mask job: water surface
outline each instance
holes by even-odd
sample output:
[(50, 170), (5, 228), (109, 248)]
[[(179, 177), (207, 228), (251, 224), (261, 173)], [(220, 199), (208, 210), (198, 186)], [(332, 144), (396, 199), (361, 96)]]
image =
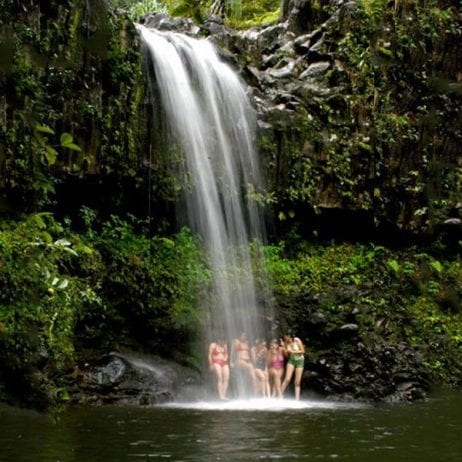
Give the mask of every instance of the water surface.
[(170, 460), (175, 461), (315, 461), (319, 460), (395, 462), (458, 462), (462, 460), (462, 392), (445, 392), (431, 398), (427, 403), (382, 405), (341, 404), (322, 401), (269, 401), (259, 400), (222, 403), (216, 402), (180, 404), (140, 408), (128, 407), (80, 408), (69, 410), (56, 427), (47, 416), (28, 411), (0, 406), (0, 461), (101, 462)]

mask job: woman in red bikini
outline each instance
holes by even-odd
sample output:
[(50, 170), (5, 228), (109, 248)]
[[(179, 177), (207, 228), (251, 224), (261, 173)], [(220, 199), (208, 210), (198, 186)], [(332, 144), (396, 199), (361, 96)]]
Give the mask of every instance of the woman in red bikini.
[(268, 351), (267, 360), (269, 376), (269, 380), (271, 385), (271, 396), (281, 398), (282, 396), (282, 380), (284, 372), (285, 360), (284, 352), (284, 348), (282, 345), (282, 341), (278, 341), (277, 339), (273, 339), (270, 344), (270, 347)]
[(226, 400), (226, 394), (228, 389), (230, 374), (229, 368), (228, 351), (225, 340), (219, 339), (215, 342), (212, 342), (209, 347), (209, 353), (208, 358), (210, 370), (216, 375), (218, 396), (222, 400)]

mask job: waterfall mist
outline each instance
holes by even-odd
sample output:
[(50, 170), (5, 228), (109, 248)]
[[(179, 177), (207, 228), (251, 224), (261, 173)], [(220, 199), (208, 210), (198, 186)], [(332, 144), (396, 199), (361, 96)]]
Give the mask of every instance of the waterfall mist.
[[(264, 234), (260, 208), (251, 195), (261, 191), (261, 181), (255, 144), (255, 114), (248, 100), (244, 86), (234, 71), (220, 60), (211, 42), (191, 38), (182, 34), (152, 30), (142, 26), (137, 26), (143, 42), (145, 60), (152, 94), (157, 95), (166, 118), (169, 140), (183, 154), (185, 170), (180, 172), (184, 188), (185, 209), (189, 226), (200, 235), (207, 253), (212, 274), (212, 293), (204, 303), (204, 339), (209, 342), (220, 337), (230, 342), (242, 332), (246, 332), (250, 339), (269, 336), (270, 303), (265, 284), (263, 258), (258, 258), (259, 251), (252, 252), (253, 264), (251, 258), (250, 241), (263, 242)], [(245, 385), (238, 380), (238, 394), (242, 395)], [(256, 278), (261, 288), (257, 297)]]

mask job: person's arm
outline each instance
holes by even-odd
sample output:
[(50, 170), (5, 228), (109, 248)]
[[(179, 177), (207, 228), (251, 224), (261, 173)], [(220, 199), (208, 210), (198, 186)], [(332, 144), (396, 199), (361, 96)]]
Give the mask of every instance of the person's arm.
[(225, 342), (224, 349), (224, 360), (228, 362), (229, 364), (229, 360), (228, 347), (226, 343)]
[(212, 354), (214, 346), (215, 348), (215, 343), (211, 343), (209, 347), (209, 352), (208, 356), (209, 368), (212, 368), (213, 363), (212, 358)]
[(271, 362), (271, 349), (268, 349), (266, 353), (266, 364), (267, 368), (270, 368)]
[(300, 349), (300, 353), (304, 354), (305, 352), (305, 348), (303, 342), (302, 343), (301, 339), (297, 338), (296, 341)]
[(236, 358), (236, 340), (237, 339), (233, 340), (231, 347), (230, 363), (230, 367), (234, 367), (234, 363)]
[(250, 354), (251, 364), (254, 366), (256, 366), (257, 357), (256, 352), (256, 347), (252, 347), (250, 350)]
[(293, 350), (292, 348), (292, 344), (285, 344), (286, 357), (288, 357), (295, 352)]
[(281, 350), (285, 358), (287, 358), (289, 354), (287, 350), (287, 346), (285, 342), (281, 340), (280, 345)]

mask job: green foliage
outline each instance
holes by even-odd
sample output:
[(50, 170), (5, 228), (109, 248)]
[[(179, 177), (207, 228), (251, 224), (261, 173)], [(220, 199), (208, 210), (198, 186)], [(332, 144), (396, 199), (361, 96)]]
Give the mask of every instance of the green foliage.
[(282, 292), (288, 295), (296, 286), (302, 291), (306, 290), (318, 292), (327, 286), (334, 286), (340, 284), (361, 284), (367, 276), (367, 272), (377, 255), (381, 254), (383, 248), (379, 246), (373, 246), (369, 248), (365, 246), (341, 245), (334, 245), (326, 247), (307, 246), (299, 250), (292, 259), (283, 258), (285, 251), (283, 242), (279, 246), (271, 246), (266, 250), (269, 261), (269, 273), (271, 278), (276, 278), (275, 293)]
[(64, 237), (68, 232), (48, 214), (43, 213), (30, 216), (25, 222), (3, 226), (0, 232), (0, 251), (2, 264), (0, 268), (0, 284), (5, 288), (0, 296), (0, 319), (7, 332), (25, 334), (33, 330), (37, 331), (41, 346), (46, 350), (57, 367), (63, 367), (73, 356), (73, 342), (72, 335), (76, 314), (80, 310), (82, 283), (68, 270), (74, 260), (85, 259), (86, 255), (79, 256), (71, 242)]
[(189, 17), (193, 18), (196, 22), (201, 23), (205, 16), (206, 11), (206, 7), (205, 3), (201, 0), (167, 0), (166, 4), (167, 3), (169, 11), (172, 16)]
[[(45, 125), (39, 125), (37, 124), (34, 129), (34, 138), (42, 154), (43, 158), (42, 162), (50, 166), (55, 164), (58, 156), (57, 145), (50, 145), (44, 135), (55, 135), (55, 132), (49, 127)], [(59, 146), (70, 150), (79, 152), (81, 151), (80, 147), (73, 142), (73, 137), (70, 133), (63, 132), (60, 137)]]
[[(460, 143), (456, 121), (460, 119), (460, 99), (450, 97), (451, 89), (457, 87), (457, 69), (444, 56), (459, 53), (454, 46), (462, 37), (462, 30), (451, 5), (438, 0), (389, 2), (385, 0), (364, 0), (344, 19), (343, 34), (340, 28), (330, 31), (330, 46), (335, 47), (337, 55), (345, 64), (351, 87), (349, 101), (360, 135), (350, 137), (348, 153), (340, 146), (336, 147), (341, 156), (353, 156), (367, 153), (367, 158), (373, 158), (373, 176), (376, 184), (382, 183), (380, 196), (376, 196), (373, 204), (379, 214), (384, 212), (396, 219), (398, 226), (430, 231), (440, 212), (431, 204), (436, 200), (450, 198), (446, 211), (456, 202), (453, 196), (458, 187), (454, 168), (457, 163), (457, 152), (448, 146)], [(350, 170), (350, 177), (357, 186), (361, 180), (357, 171)], [(344, 191), (345, 186), (340, 179), (335, 183)], [(445, 149), (445, 162), (441, 161), (442, 149)], [(398, 201), (390, 198), (398, 195)]]
[[(393, 338), (397, 341), (404, 339), (420, 350), (429, 372), (435, 380), (449, 382), (462, 380), (459, 364), (462, 359), (462, 263), (460, 259), (441, 261), (424, 252), (413, 249), (394, 251), (381, 246), (344, 244), (318, 245), (303, 244), (288, 256), (284, 243), (265, 247), (265, 252), (271, 284), (277, 306), (285, 307), (278, 314), (281, 325), (290, 325), (295, 331), (308, 333), (306, 322), (313, 310), (325, 315), (329, 326), (340, 326), (353, 318), (360, 326), (362, 335), (366, 337), (368, 332)], [(310, 300), (308, 304), (299, 301)]]
[[(25, 373), (17, 364), (29, 364), (31, 368), (37, 367), (41, 356), (46, 363), (40, 366), (53, 381), (55, 371), (63, 371), (72, 366), (77, 348), (105, 348), (137, 342), (142, 344), (142, 348), (171, 356), (177, 351), (187, 352), (189, 343), (195, 340), (200, 315), (199, 300), (209, 283), (209, 276), (200, 247), (187, 228), (175, 235), (150, 237), (142, 231), (144, 224), (130, 216), (126, 221), (113, 215), (108, 221), (97, 224), (97, 213), (87, 208), (81, 212), (87, 229), (81, 236), (70, 229), (68, 220), (65, 224), (56, 221), (50, 213), (40, 213), (29, 216), (18, 222), (2, 222), (0, 232), (0, 343), (3, 347), (5, 365), (0, 364), (0, 375), (7, 382), (9, 371), (14, 370), (19, 374)], [(60, 392), (61, 400), (66, 393)]]
[[(364, 0), (348, 7), (329, 6), (335, 16), (322, 27), (323, 37), (318, 43), (320, 54), (334, 58), (332, 68), (305, 94), (297, 94), (303, 103), (285, 112), (282, 119), (277, 111), (266, 120), (273, 129), (262, 134), (260, 150), (264, 157), (275, 205), (274, 215), (285, 219), (284, 230), (292, 223), (303, 222), (306, 211), (322, 207), (372, 211), (376, 224), (391, 223), (398, 228), (418, 234), (433, 234), (440, 223), (453, 213), (462, 194), (459, 159), (461, 107), (459, 73), (456, 62), (460, 61), (460, 46), (462, 31), (454, 6), (439, 0), (391, 2), (384, 0)], [(288, 219), (289, 211), (296, 212), (293, 220)], [(329, 96), (319, 95), (324, 89)]]
[(185, 229), (172, 238), (162, 237), (149, 238), (145, 235), (135, 234), (134, 227), (137, 221), (131, 223), (113, 215), (103, 226), (98, 236), (91, 234), (94, 246), (100, 251), (107, 268), (101, 283), (103, 297), (108, 303), (113, 321), (121, 322), (125, 333), (140, 338), (147, 338), (149, 344), (159, 347), (173, 335), (186, 338), (192, 336), (198, 326), (199, 314), (198, 307), (201, 290), (207, 283), (207, 271), (201, 259), (201, 254), (189, 231)]
[(8, 59), (8, 66), (0, 81), (0, 94), (3, 98), (6, 118), (0, 126), (0, 156), (4, 159), (0, 164), (0, 175), (4, 180), (1, 185), (7, 200), (1, 206), (6, 209), (31, 212), (54, 203), (56, 187), (67, 174), (99, 173), (106, 175), (142, 176), (139, 152), (143, 150), (144, 138), (140, 137), (147, 125), (140, 123), (142, 91), (141, 73), (136, 31), (124, 14), (109, 12), (101, 1), (90, 7), (90, 2), (78, 1), (55, 2), (42, 10), (37, 2), (30, 2), (10, 11), (12, 18), (7, 29), (2, 28), (0, 35), (0, 47), (7, 36), (8, 56), (2, 51), (2, 58)]
[(243, 14), (243, 4), (246, 3), (242, 0), (226, 0), (225, 3), (225, 7), (227, 15), (228, 18), (232, 20), (232, 19), (237, 20), (241, 19), (241, 18)]
[(127, 10), (129, 13), (130, 18), (134, 21), (136, 21), (143, 15), (150, 12), (158, 12), (167, 13), (167, 7), (164, 2), (157, 0), (113, 0), (113, 6)]
[[(253, 1), (231, 0), (223, 0), (226, 16), (226, 21), (230, 26), (241, 29), (261, 25), (269, 25), (278, 21), (280, 9), (280, 4), (279, 0), (257, 0)], [(209, 9), (212, 2), (200, 0), (165, 0), (161, 3), (156, 0), (146, 0), (142, 1), (134, 0), (117, 0), (115, 4), (128, 10), (132, 19), (136, 20), (139, 15), (152, 11), (168, 13), (174, 16), (190, 17), (199, 23), (203, 21)]]
[(256, 26), (275, 24), (279, 18), (280, 10), (280, 4), (279, 0), (257, 0), (253, 1), (229, 0), (225, 2), (228, 18), (228, 23), (233, 27), (242, 29)]

